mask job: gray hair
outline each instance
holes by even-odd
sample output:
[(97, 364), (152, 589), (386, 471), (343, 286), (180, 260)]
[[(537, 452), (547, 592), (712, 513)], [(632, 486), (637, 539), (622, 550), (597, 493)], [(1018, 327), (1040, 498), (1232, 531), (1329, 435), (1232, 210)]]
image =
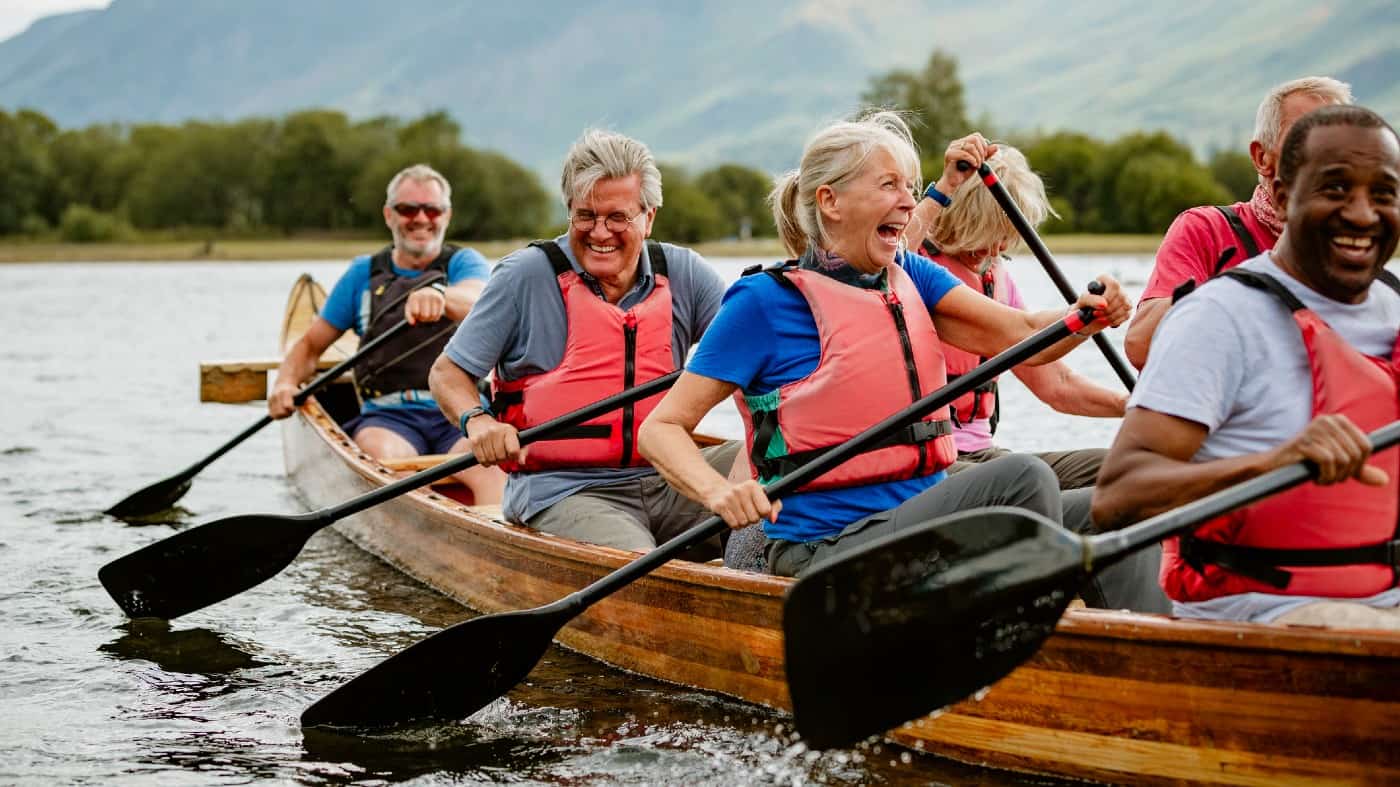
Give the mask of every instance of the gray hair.
[(1261, 143), (1266, 150), (1274, 150), (1282, 144), (1282, 126), (1283, 104), (1290, 96), (1301, 93), (1317, 97), (1335, 105), (1348, 105), (1354, 102), (1349, 84), (1325, 76), (1309, 76), (1280, 84), (1271, 89), (1257, 109), (1253, 140)]
[(397, 191), (405, 180), (410, 180), (421, 183), (436, 182), (440, 187), (445, 206), (451, 207), (451, 186), (445, 177), (429, 165), (420, 163), (412, 165), (401, 170), (390, 181), (386, 190), (386, 206), (391, 206), (395, 199)]
[(640, 176), (642, 209), (647, 210), (660, 207), (663, 201), (661, 175), (651, 152), (645, 144), (619, 133), (589, 128), (569, 149), (563, 167), (561, 179), (561, 195), (567, 210), (574, 200), (589, 195), (601, 180), (623, 178), (635, 174)]
[(825, 247), (828, 240), (816, 198), (816, 190), (824, 184), (838, 190), (861, 172), (868, 158), (878, 149), (889, 152), (901, 169), (919, 187), (921, 166), (919, 156), (908, 126), (899, 113), (881, 109), (851, 121), (840, 121), (827, 126), (811, 138), (804, 149), (799, 168), (779, 177), (769, 199), (779, 233), (789, 254), (799, 257), (810, 246)]

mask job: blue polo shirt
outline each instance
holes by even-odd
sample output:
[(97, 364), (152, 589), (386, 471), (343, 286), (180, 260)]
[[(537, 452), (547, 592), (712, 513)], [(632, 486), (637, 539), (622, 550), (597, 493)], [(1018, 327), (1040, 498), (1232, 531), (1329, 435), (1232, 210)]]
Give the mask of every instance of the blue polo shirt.
[[(814, 372), (822, 356), (818, 330), (805, 298), (794, 288), (786, 287), (767, 275), (742, 276), (726, 293), (722, 305), (687, 366), (689, 372), (740, 386), (745, 395), (762, 395)], [(850, 488), (799, 493), (786, 496), (777, 523), (763, 522), (768, 538), (802, 542), (837, 536), (846, 526), (872, 514), (889, 510), (944, 479), (944, 472), (923, 477)], [(961, 284), (955, 275), (916, 254), (903, 253), (898, 260), (915, 285), (931, 315), (944, 295)], [(859, 408), (861, 385), (882, 384), (883, 381), (851, 381), (850, 406)]]

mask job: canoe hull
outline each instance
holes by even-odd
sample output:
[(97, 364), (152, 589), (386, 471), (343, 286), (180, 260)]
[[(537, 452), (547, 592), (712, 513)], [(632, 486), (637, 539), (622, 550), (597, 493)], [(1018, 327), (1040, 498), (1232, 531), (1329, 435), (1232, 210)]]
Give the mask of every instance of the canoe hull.
[[(977, 700), (973, 699), (889, 733), (900, 744), (973, 764), (1104, 781), (1252, 784), (1400, 784), (1400, 635), (1288, 627), (1178, 621), (1163, 617), (1072, 608), (1040, 653)], [(625, 670), (783, 710), (790, 708), (783, 670), (782, 601), (790, 580), (674, 561), (587, 610), (557, 636), (560, 644)], [(502, 523), (435, 491), (420, 489), (343, 520), (335, 528), (353, 542), (425, 584), (484, 614), (549, 604), (626, 563), (633, 553), (583, 544)], [(308, 506), (320, 509), (393, 481), (394, 473), (361, 453), (314, 399), (282, 424), (286, 472)]]

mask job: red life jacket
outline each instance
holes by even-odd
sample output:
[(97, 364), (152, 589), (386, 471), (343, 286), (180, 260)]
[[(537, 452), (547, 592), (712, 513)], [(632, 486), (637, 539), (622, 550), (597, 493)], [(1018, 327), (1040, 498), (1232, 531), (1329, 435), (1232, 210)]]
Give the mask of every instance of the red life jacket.
[[(814, 372), (764, 395), (746, 397), (740, 389), (734, 396), (743, 420), (753, 476), (766, 483), (789, 473), (822, 452), (846, 440), (946, 384), (943, 353), (931, 318), (912, 280), (897, 264), (886, 268), (886, 286), (871, 290), (840, 282), (818, 272), (798, 269), (791, 262), (761, 270), (787, 286), (796, 288), (808, 302), (819, 333), (821, 358)], [(958, 457), (946, 406), (927, 416), (881, 446), (848, 461), (800, 488), (804, 491), (840, 488), (907, 479), (932, 474), (947, 467)]]
[[(1210, 279), (1242, 263), (1272, 249), (1278, 237), (1257, 218), (1249, 202), (1242, 202), (1227, 206), (1213, 206), (1191, 209), (1200, 212), (1211, 232), (1211, 245), (1206, 251), (1217, 259)], [(1172, 293), (1173, 303), (1193, 291), (1198, 284), (1194, 279), (1188, 279), (1175, 288)], [(1249, 222), (1243, 220), (1247, 215)]]
[[(566, 313), (567, 339), (561, 363), (549, 371), (512, 380), (494, 380), (492, 401), (495, 417), (522, 430), (674, 371), (672, 297), (662, 245), (650, 240), (647, 245), (655, 286), (644, 300), (625, 311), (599, 297), (573, 268), (561, 249), (552, 241), (537, 241), (531, 244), (544, 250), (558, 281)], [(502, 463), (506, 472), (526, 472), (558, 468), (648, 466), (648, 462), (635, 450), (637, 429), (663, 395), (659, 393), (566, 431), (555, 439), (536, 441), (528, 447), (524, 464)]]
[[(987, 297), (1001, 303), (1006, 304), (1006, 275), (1002, 265), (995, 263), (979, 275), (960, 263), (945, 257), (930, 241), (926, 240), (921, 245), (920, 254), (957, 276), (964, 284), (979, 290)], [(980, 418), (988, 419), (991, 433), (995, 434), (999, 418), (999, 390), (996, 377), (958, 398), (951, 406), (950, 414), (954, 424), (960, 427)], [(947, 379), (951, 382), (986, 361), (986, 357), (978, 356), (952, 346), (944, 346), (943, 351), (946, 367)]]
[[(1396, 585), (1396, 560), (1400, 553), (1396, 522), (1400, 511), (1400, 450), (1390, 449), (1372, 457), (1371, 463), (1388, 473), (1391, 482), (1383, 487), (1366, 486), (1354, 480), (1332, 485), (1305, 484), (1206, 523), (1190, 534), (1164, 541), (1160, 580), (1166, 594), (1177, 601), (1192, 602), (1247, 592), (1328, 597), (1366, 597)], [(1224, 274), (1250, 286), (1270, 291), (1286, 304), (1300, 330), (1313, 376), (1313, 415), (1342, 413), (1368, 433), (1400, 417), (1400, 342), (1389, 361), (1370, 357), (1357, 351), (1273, 277), (1250, 271), (1231, 271)]]

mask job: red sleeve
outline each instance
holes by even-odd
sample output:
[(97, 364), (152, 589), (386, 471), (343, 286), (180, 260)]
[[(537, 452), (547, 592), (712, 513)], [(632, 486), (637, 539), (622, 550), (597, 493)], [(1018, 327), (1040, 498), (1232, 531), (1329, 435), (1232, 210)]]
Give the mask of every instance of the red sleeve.
[(1139, 301), (1170, 296), (1174, 289), (1188, 279), (1201, 283), (1209, 278), (1217, 261), (1211, 257), (1217, 244), (1209, 221), (1201, 208), (1193, 208), (1178, 215), (1167, 231), (1157, 252), (1154, 267)]

